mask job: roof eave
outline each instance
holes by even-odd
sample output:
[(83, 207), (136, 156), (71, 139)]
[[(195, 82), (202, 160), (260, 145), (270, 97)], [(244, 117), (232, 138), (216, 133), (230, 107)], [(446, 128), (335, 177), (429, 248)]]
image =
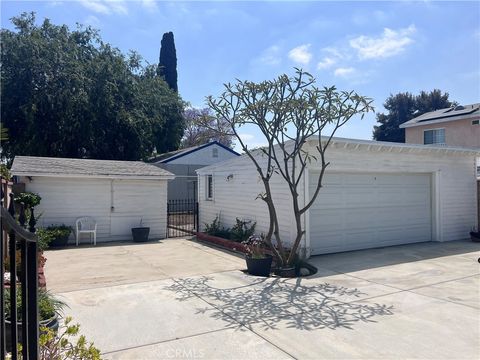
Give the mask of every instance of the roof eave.
[(199, 146), (193, 149), (173, 155), (173, 156), (160, 160), (153, 163), (162, 163), (166, 164), (170, 162), (191, 154), (198, 151), (213, 145), (217, 145), (226, 150), (238, 156), (240, 156), (240, 154), (217, 141), (213, 141)]
[(464, 120), (474, 120), (480, 118), (480, 114), (474, 114), (474, 115), (466, 117), (462, 117), (454, 118), (452, 117), (448, 118), (432, 119), (434, 120), (423, 121), (411, 123), (407, 122), (399, 125), (399, 128), (407, 128), (421, 126), (426, 125), (430, 125), (448, 122)]
[(12, 175), (16, 176), (37, 177), (49, 177), (72, 178), (89, 178), (106, 179), (139, 180), (171, 180), (175, 178), (175, 174), (165, 175), (116, 175), (112, 174), (108, 175), (92, 174), (77, 174), (55, 173), (44, 173), (25, 171), (12, 171)]

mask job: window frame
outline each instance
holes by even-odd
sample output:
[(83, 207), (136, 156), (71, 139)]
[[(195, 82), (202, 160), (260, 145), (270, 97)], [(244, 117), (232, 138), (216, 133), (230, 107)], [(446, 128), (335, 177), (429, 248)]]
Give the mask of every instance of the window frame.
[(214, 147), (212, 149), (212, 157), (214, 158), (218, 158), (219, 152), (218, 153), (218, 148)]
[[(424, 145), (446, 145), (445, 136), (445, 128), (435, 128), (431, 129), (427, 129), (423, 130), (423, 141)], [(443, 142), (435, 142), (436, 137), (435, 132), (441, 132), (439, 131), (443, 131)], [(432, 141), (431, 143), (427, 143), (425, 137), (427, 132), (432, 132)]]
[(211, 201), (213, 201), (214, 197), (214, 181), (213, 174), (207, 174), (206, 176), (205, 195), (205, 199)]

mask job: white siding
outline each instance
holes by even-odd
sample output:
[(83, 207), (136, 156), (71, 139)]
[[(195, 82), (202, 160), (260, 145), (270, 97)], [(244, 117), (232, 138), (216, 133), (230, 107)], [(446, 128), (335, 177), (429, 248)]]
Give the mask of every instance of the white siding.
[[(269, 217), (267, 208), (263, 200), (257, 198), (260, 193), (264, 192), (262, 183), (250, 160), (246, 157), (240, 157), (223, 164), (212, 171), (199, 170), (204, 174), (199, 176), (198, 194), (199, 198), (199, 220), (202, 230), (205, 223), (211, 223), (218, 215), (222, 226), (231, 227), (235, 222), (236, 217), (247, 220), (257, 221), (256, 233), (266, 233), (268, 229)], [(290, 215), (292, 210), (291, 202), (287, 190), (280, 181), (280, 178), (272, 179), (271, 185), (274, 190), (273, 198), (281, 225), (281, 237), (288, 240), (293, 234), (289, 225), (293, 220)], [(206, 174), (212, 174), (214, 182), (213, 200), (207, 200), (206, 193)]]
[[(231, 152), (216, 144), (214, 144), (195, 151), (189, 154), (168, 162), (168, 164), (174, 164), (197, 165), (202, 165), (206, 166), (233, 158), (238, 157), (237, 155)], [(213, 157), (213, 153), (214, 149), (218, 149), (217, 150), (218, 157)]]
[[(327, 151), (327, 160), (331, 162), (327, 172), (377, 173), (417, 173), (430, 174), (432, 181), (432, 238), (437, 241), (455, 240), (467, 238), (471, 227), (476, 225), (477, 214), (476, 201), (475, 156), (455, 152), (447, 153), (435, 150), (427, 151), (405, 148), (384, 149), (380, 152), (376, 146), (332, 144)], [(256, 196), (262, 191), (263, 187), (251, 162), (246, 156), (199, 170), (199, 207), (201, 224), (211, 222), (218, 213), (224, 226), (232, 226), (236, 217), (251, 218), (257, 220), (259, 231), (265, 231), (268, 224), (268, 215), (266, 207), (261, 200), (255, 200)], [(272, 181), (272, 190), (279, 209), (279, 219), (283, 241), (292, 240), (294, 236), (290, 194), (277, 175)], [(205, 200), (205, 176), (208, 172), (214, 174), (214, 201)], [(313, 161), (309, 167), (312, 172), (320, 167)], [(303, 245), (309, 251), (308, 234)], [(303, 181), (299, 193), (303, 195), (305, 190)], [(233, 180), (227, 181), (228, 175), (233, 175)], [(317, 200), (322, 202), (322, 190)]]
[(139, 226), (142, 218), (142, 226), (150, 226), (150, 235), (152, 239), (164, 238), (166, 233), (166, 214), (167, 180), (119, 180), (83, 178), (33, 177), (32, 182), (27, 178), (20, 178), (26, 185), (26, 191), (38, 193), (42, 198), (41, 204), (36, 208), (37, 215), (41, 215), (37, 226), (41, 227), (53, 224), (65, 224), (74, 227), (76, 218), (83, 216), (90, 216), (96, 219), (97, 225), (97, 242), (121, 240), (131, 240), (131, 227)]

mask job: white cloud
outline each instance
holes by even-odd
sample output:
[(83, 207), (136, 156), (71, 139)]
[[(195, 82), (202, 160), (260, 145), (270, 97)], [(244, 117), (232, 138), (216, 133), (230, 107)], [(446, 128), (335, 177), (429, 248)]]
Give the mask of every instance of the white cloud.
[(323, 69), (327, 69), (333, 66), (336, 62), (336, 60), (330, 57), (325, 57), (321, 60), (323, 61), (318, 62), (317, 67), (317, 69), (321, 70)]
[(296, 47), (289, 51), (288, 56), (291, 60), (297, 63), (305, 65), (308, 65), (312, 57), (312, 55), (309, 51), (311, 44), (304, 44), (297, 47)]
[(391, 57), (404, 51), (407, 46), (415, 41), (410, 37), (417, 31), (413, 24), (407, 28), (396, 30), (385, 28), (382, 35), (378, 37), (360, 36), (350, 40), (350, 46), (357, 50), (357, 54), (360, 59), (374, 59)]
[(263, 51), (262, 55), (260, 57), (260, 61), (265, 64), (270, 65), (277, 65), (281, 63), (280, 48), (279, 46), (275, 45), (273, 45)]
[[(257, 136), (253, 134), (249, 133), (239, 133), (239, 135), (243, 142), (247, 145), (248, 149), (252, 149), (265, 146), (267, 145), (267, 144), (266, 140), (262, 141), (264, 139), (257, 139)], [(243, 151), (240, 144), (239, 144), (237, 140), (235, 147), (236, 152), (241, 152)]]
[(63, 1), (51, 0), (47, 2), (48, 7), (49, 6), (54, 7), (58, 6), (63, 5)]
[(355, 74), (355, 69), (352, 67), (342, 67), (335, 69), (334, 74), (335, 76), (340, 77), (347, 78), (354, 74)]
[(100, 21), (97, 17), (93, 15), (89, 15), (84, 21), (84, 24), (87, 25), (94, 27), (98, 27), (100, 25)]
[(124, 0), (79, 0), (80, 4), (86, 8), (96, 13), (108, 15), (113, 13), (118, 14), (122, 14), (124, 15), (128, 13), (128, 9)]
[(141, 0), (141, 4), (143, 8), (144, 8), (149, 12), (157, 12), (158, 10), (158, 6), (156, 1), (154, 0)]

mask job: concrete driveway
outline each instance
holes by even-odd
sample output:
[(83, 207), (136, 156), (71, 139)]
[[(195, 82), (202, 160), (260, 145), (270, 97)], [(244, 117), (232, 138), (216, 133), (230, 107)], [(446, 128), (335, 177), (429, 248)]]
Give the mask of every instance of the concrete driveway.
[(480, 245), (468, 242), (426, 243), (313, 257), (309, 260), (320, 269), (315, 276), (299, 279), (257, 278), (243, 274), (244, 260), (234, 255), (187, 240), (171, 239), (159, 242), (140, 245), (127, 244), (47, 251), (47, 282), (49, 289), (63, 297), (70, 307), (66, 312), (82, 325), (81, 331), (99, 347), (107, 359), (285, 359), (480, 359), (480, 264), (476, 261), (480, 254)]

